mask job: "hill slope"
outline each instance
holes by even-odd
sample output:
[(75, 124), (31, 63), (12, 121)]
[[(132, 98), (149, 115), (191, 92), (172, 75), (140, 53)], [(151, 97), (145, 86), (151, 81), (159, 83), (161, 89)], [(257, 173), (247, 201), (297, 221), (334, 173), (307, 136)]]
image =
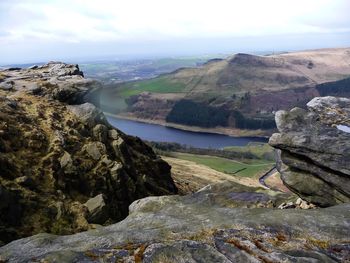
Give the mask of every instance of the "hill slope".
[[(106, 89), (102, 95), (102, 105), (104, 110), (113, 113), (122, 113), (126, 116), (149, 120), (156, 120), (183, 124), (191, 126), (210, 127), (223, 126), (244, 129), (263, 129), (268, 130), (274, 128), (272, 120), (274, 111), (281, 109), (289, 109), (295, 106), (302, 106), (313, 97), (321, 95), (315, 87), (320, 84), (341, 80), (350, 76), (350, 48), (340, 48), (338, 49), (324, 49), (265, 56), (258, 56), (246, 54), (237, 54), (225, 59), (217, 59), (209, 61), (201, 67), (180, 69), (169, 74), (165, 74), (153, 79), (126, 83), (117, 86), (111, 89)], [(211, 119), (209, 123), (203, 120)], [(191, 115), (191, 119), (185, 118)], [(178, 112), (177, 108), (183, 109)]]

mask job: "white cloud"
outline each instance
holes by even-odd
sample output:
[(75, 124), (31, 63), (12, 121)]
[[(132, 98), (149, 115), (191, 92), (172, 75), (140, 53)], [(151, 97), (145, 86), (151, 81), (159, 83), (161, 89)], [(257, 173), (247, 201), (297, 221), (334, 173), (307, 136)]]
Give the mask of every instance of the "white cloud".
[(179, 0), (175, 1), (157, 0), (139, 0), (117, 1), (113, 0), (39, 1), (17, 1), (12, 4), (7, 2), (8, 11), (1, 14), (8, 30), (15, 41), (29, 35), (48, 40), (60, 40), (69, 42), (88, 41), (106, 41), (126, 39), (148, 39), (171, 37), (193, 37), (246, 36), (327, 32), (331, 30), (343, 30), (350, 27), (350, 20), (347, 13), (350, 9), (349, 1), (339, 0), (296, 0), (292, 1), (286, 0), (244, 0), (239, 1), (229, 0), (204, 1), (194, 0)]
[(10, 50), (12, 45), (20, 46), (20, 43), (49, 45), (53, 43), (86, 43), (113, 42), (117, 43), (132, 42), (162, 41), (172, 39), (224, 38), (268, 36), (300, 34), (324, 34), (350, 32), (350, 17), (347, 13), (350, 9), (350, 1), (346, 0), (217, 0), (213, 1), (193, 0), (86, 0), (0, 0), (0, 42)]

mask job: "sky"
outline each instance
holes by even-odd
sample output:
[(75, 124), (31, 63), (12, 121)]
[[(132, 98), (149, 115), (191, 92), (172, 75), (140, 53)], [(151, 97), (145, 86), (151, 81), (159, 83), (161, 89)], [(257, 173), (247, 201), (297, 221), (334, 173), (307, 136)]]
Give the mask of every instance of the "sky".
[(131, 58), (159, 56), (174, 56), (245, 52), (274, 51), (284, 51), (332, 47), (350, 47), (350, 0), (344, 0), (166, 0), (22, 0), (0, 0), (0, 64), (39, 62), (51, 60), (68, 61)]

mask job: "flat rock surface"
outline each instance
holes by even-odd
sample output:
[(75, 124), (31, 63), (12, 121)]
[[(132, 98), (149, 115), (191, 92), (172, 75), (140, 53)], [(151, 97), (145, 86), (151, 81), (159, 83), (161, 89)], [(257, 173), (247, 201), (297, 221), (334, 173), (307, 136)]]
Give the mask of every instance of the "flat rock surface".
[(226, 182), (211, 186), (191, 195), (179, 196), (150, 197), (136, 201), (130, 207), (130, 215), (123, 221), (110, 226), (69, 236), (60, 236), (41, 234), (12, 242), (0, 249), (0, 258), (14, 262), (42, 261), (55, 262), (108, 262), (195, 262), (344, 262), (350, 259), (349, 233), (350, 227), (350, 208), (349, 203), (328, 208), (309, 210), (299, 210), (295, 209), (281, 210), (273, 208), (244, 208), (239, 202), (244, 201), (257, 204), (264, 198), (274, 204), (279, 199), (283, 200), (282, 196), (274, 196), (273, 192), (260, 189), (243, 187), (233, 183)]

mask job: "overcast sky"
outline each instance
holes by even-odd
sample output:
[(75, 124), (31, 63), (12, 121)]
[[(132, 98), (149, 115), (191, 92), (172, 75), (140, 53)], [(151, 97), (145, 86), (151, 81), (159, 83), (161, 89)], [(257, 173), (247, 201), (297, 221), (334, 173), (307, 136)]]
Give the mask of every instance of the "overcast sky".
[(160, 56), (263, 51), (271, 51), (350, 46), (350, 0), (173, 0), (0, 0), (0, 64), (34, 62), (52, 60), (64, 60), (68, 61), (104, 58)]

